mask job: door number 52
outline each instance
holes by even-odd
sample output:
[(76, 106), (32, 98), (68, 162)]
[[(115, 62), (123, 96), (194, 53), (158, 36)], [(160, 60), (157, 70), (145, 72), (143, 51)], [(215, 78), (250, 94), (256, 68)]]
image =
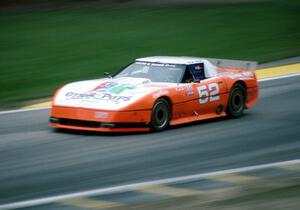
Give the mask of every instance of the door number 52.
[(219, 94), (220, 90), (219, 85), (216, 83), (209, 83), (211, 84), (199, 86), (197, 87), (199, 95), (199, 102), (200, 104), (204, 104), (210, 101), (210, 102), (219, 100), (220, 98)]

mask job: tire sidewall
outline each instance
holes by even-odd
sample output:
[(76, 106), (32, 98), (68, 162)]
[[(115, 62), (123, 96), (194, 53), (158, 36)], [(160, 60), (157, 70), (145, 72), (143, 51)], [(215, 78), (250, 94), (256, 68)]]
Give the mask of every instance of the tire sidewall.
[[(163, 98), (159, 98), (154, 104), (152, 109), (151, 116), (151, 126), (152, 130), (157, 132), (165, 130), (169, 125), (170, 119), (170, 106), (167, 100)], [(157, 125), (156, 123), (156, 119), (154, 119), (158, 116), (155, 116), (156, 112), (156, 109), (161, 105), (165, 106), (167, 112), (163, 114), (167, 114), (167, 115), (166, 119), (162, 125)]]
[[(243, 113), (245, 108), (246, 98), (246, 90), (243, 85), (239, 84), (235, 84), (232, 89), (229, 97), (227, 111), (226, 111), (228, 116), (232, 118), (236, 118), (241, 116)], [(242, 105), (238, 110), (235, 110), (233, 107), (232, 103), (235, 103), (232, 101), (236, 99), (235, 98), (237, 94), (241, 94), (241, 98), (240, 98)]]

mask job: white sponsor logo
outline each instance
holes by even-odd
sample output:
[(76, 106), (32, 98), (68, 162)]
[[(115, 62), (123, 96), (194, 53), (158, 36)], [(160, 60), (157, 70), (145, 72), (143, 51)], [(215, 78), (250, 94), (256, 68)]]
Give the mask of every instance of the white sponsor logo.
[(166, 95), (169, 93), (167, 90), (159, 90), (159, 91), (154, 93), (153, 96), (153, 98), (157, 98), (161, 96)]
[(186, 91), (187, 96), (194, 96), (194, 93), (193, 86), (189, 85), (191, 86), (187, 86), (186, 90), (187, 92)]
[(104, 112), (96, 112), (95, 115), (96, 118), (103, 118), (101, 119), (105, 118), (108, 118), (108, 113)]
[(130, 100), (132, 96), (125, 96), (113, 95), (109, 93), (94, 93), (96, 92), (90, 93), (81, 93), (69, 92), (65, 94), (67, 100), (88, 100), (98, 100), (111, 101), (117, 104), (124, 101), (128, 101)]

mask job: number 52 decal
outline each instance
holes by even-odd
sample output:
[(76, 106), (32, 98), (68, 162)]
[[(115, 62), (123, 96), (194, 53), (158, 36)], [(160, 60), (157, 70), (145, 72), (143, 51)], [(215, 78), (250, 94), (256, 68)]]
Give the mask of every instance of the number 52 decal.
[(219, 100), (220, 98), (219, 94), (220, 90), (219, 85), (216, 83), (211, 83), (207, 85), (198, 86), (197, 88), (199, 95), (199, 102), (200, 104), (204, 104), (210, 101), (210, 102)]

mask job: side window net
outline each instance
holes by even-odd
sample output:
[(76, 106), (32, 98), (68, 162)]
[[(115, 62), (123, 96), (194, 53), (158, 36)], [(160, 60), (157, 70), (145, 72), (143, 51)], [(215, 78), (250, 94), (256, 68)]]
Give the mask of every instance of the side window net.
[(204, 66), (204, 64), (202, 63), (198, 63), (200, 64), (195, 64), (189, 65), (189, 69), (194, 79), (194, 82), (199, 82), (204, 79), (205, 79)]

